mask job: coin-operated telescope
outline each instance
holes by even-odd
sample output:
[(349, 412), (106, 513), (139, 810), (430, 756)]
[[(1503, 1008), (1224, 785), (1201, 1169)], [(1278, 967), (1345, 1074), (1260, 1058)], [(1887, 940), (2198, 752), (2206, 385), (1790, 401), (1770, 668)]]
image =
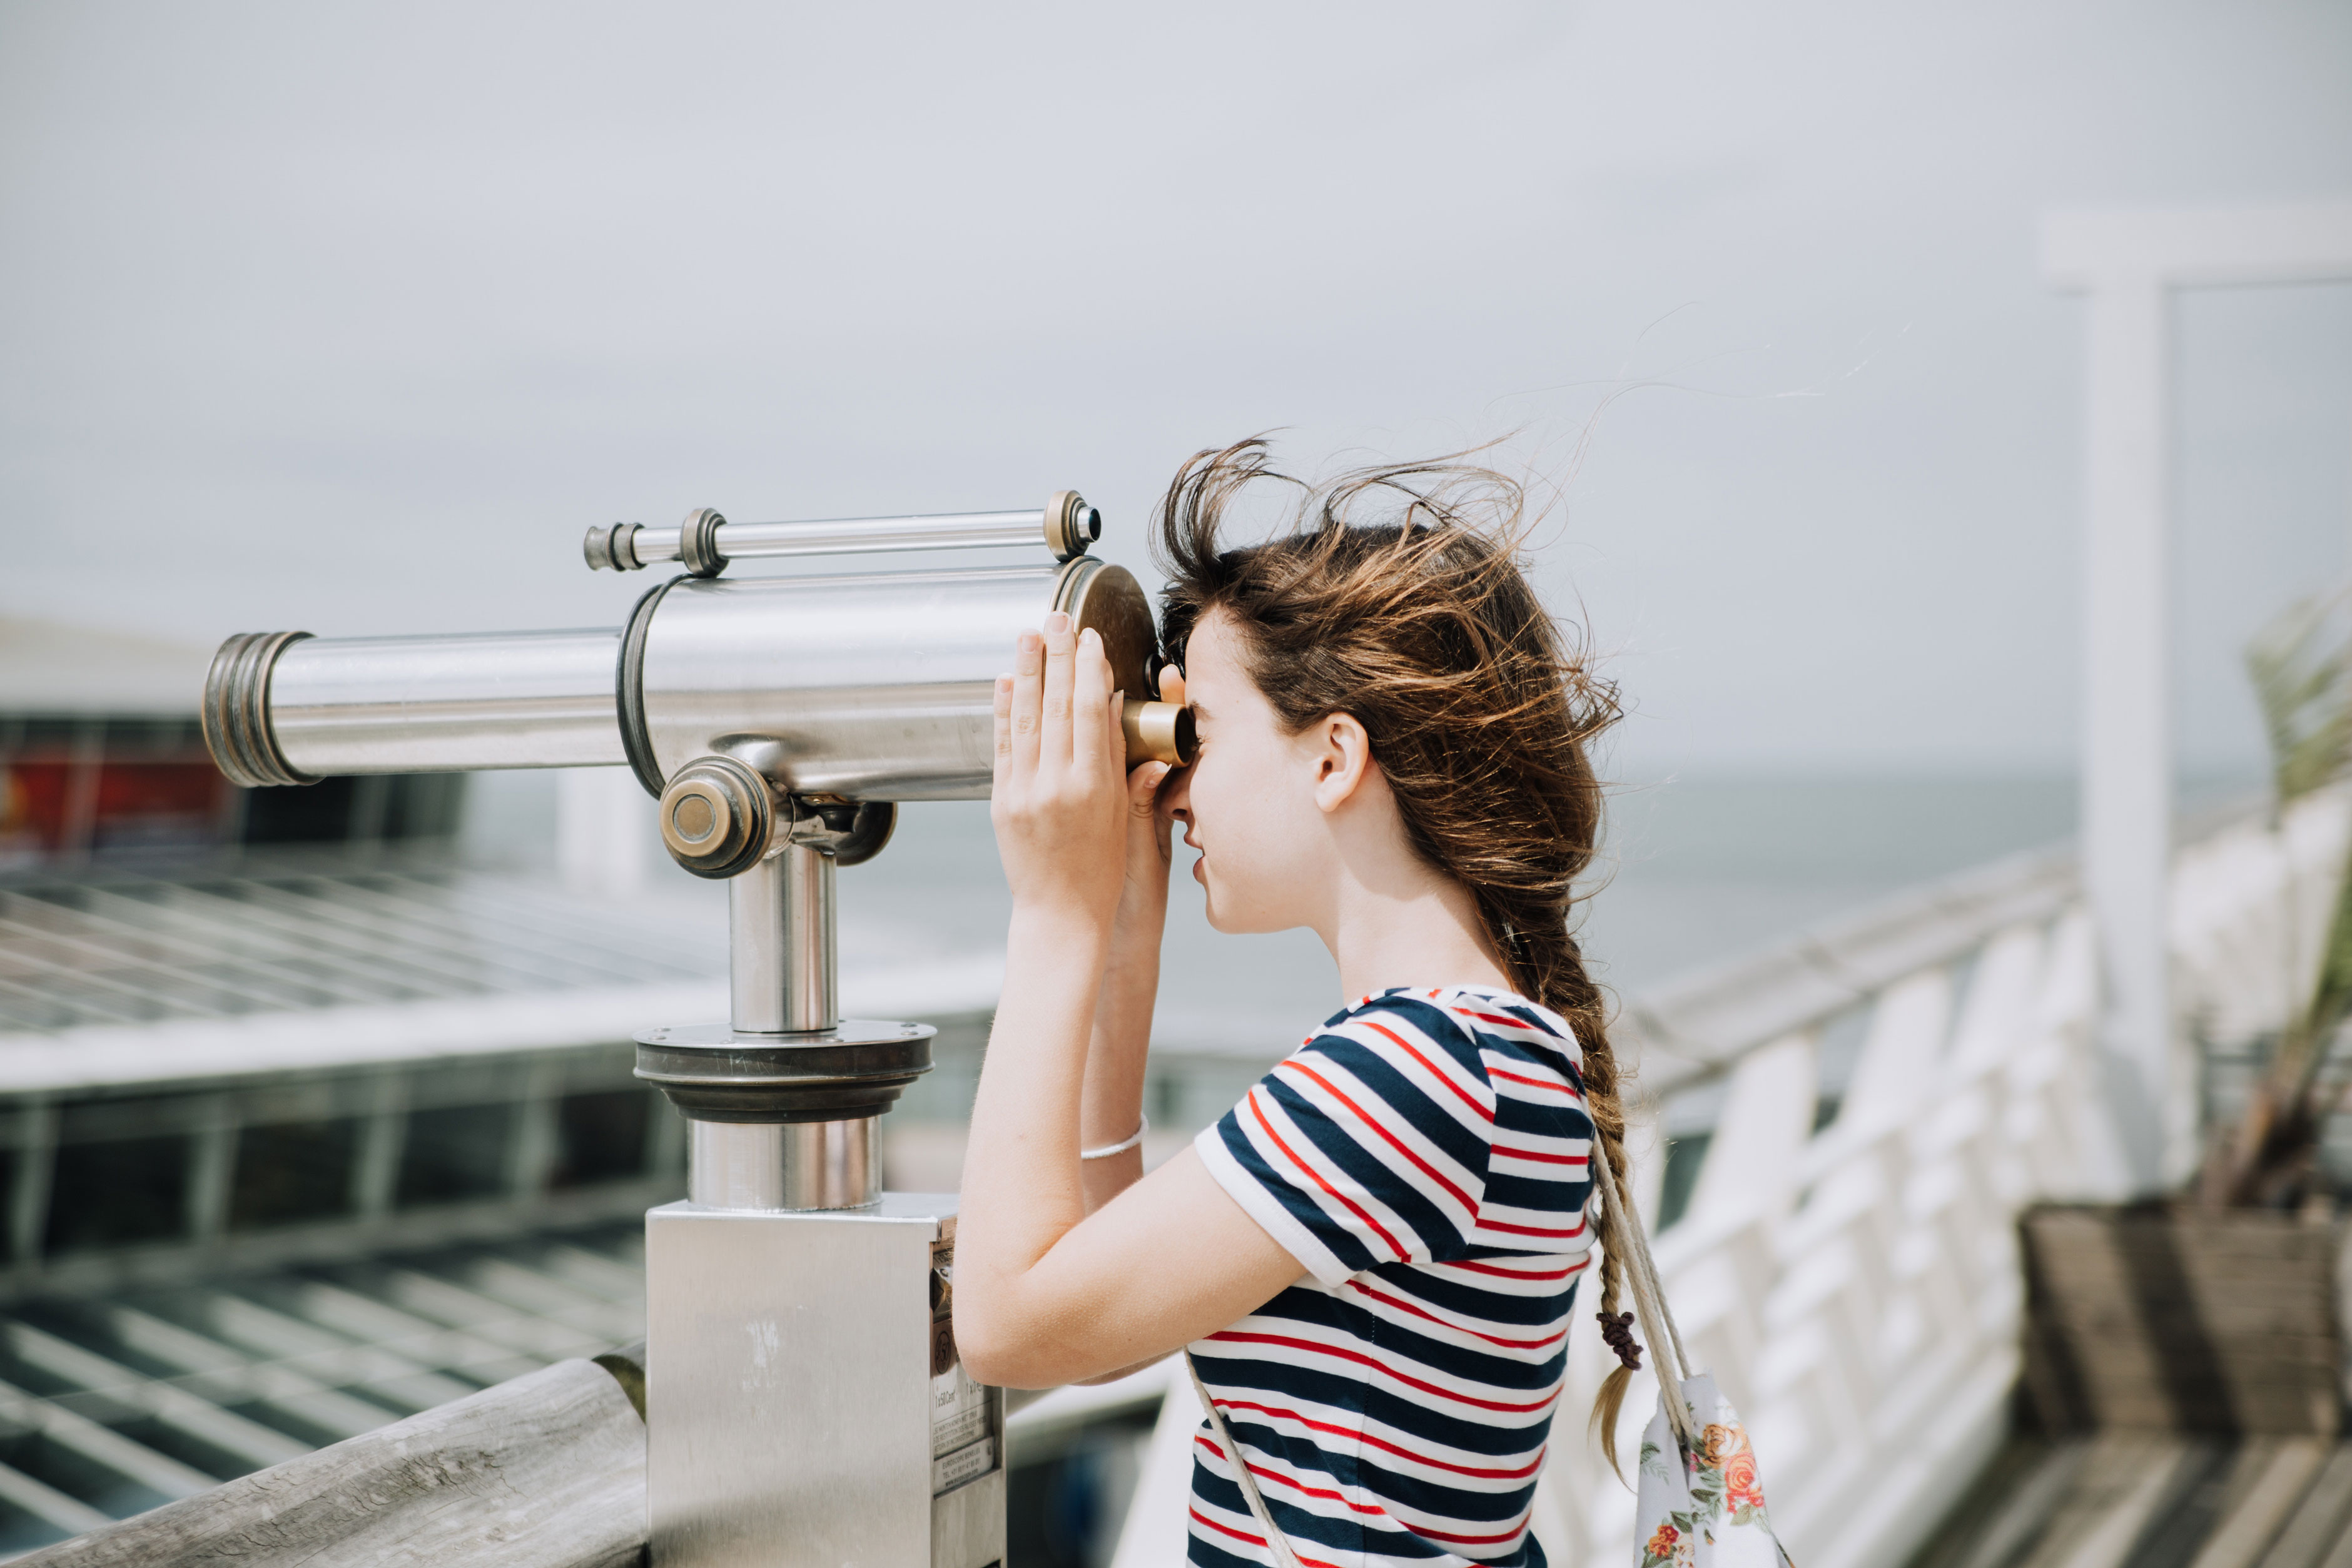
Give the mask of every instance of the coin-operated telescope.
[[(648, 1527), (656, 1568), (988, 1568), (1005, 1553), (1002, 1394), (963, 1375), (950, 1325), (955, 1197), (880, 1191), (877, 1119), (932, 1061), (929, 1026), (838, 1016), (834, 874), (882, 851), (901, 802), (987, 798), (992, 780), (993, 681), (1018, 634), (1057, 609), (1100, 635), (1118, 688), (1148, 694), (1156, 643), (1146, 595), (1130, 573), (1087, 554), (1101, 526), (1096, 510), (1067, 490), (1038, 510), (845, 521), (733, 524), (705, 509), (674, 530), (620, 524), (588, 533), (590, 567), (626, 570), (674, 560), (685, 570), (646, 592), (619, 629), (351, 639), (284, 632), (232, 636), (214, 659), (203, 701), (205, 737), (222, 770), (243, 786), (304, 784), (332, 774), (626, 764), (657, 801), (660, 836), (679, 865), (730, 885), (731, 1019), (646, 1030), (635, 1069), (690, 1120), (688, 1199), (647, 1214)], [(730, 560), (1040, 544), (1053, 565), (729, 579)], [(1178, 706), (1130, 697), (1123, 714), (1129, 762), (1190, 760), (1191, 716)]]

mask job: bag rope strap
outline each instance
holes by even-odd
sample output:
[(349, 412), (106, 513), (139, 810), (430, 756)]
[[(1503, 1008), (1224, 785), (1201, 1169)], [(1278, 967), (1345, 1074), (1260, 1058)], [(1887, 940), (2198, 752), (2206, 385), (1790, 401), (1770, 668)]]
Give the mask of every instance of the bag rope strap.
[(1253, 1513), (1261, 1526), (1280, 1568), (1301, 1568), (1299, 1562), (1280, 1529), (1274, 1522), (1254, 1475), (1199, 1373), (1189, 1349), (1181, 1354), (1194, 1390)]
[[(1692, 1415), (1680, 1385), (1696, 1372), (1666, 1302), (1639, 1213), (1624, 1197), (1596, 1127), (1591, 1164), (1596, 1173), (1603, 1202), (1618, 1219), (1617, 1231), (1626, 1239), (1622, 1262), (1640, 1324), (1654, 1351), (1662, 1396), (1662, 1406), (1679, 1443), (1687, 1451), (1696, 1452), (1697, 1441)], [(1675, 1366), (1666, 1366), (1670, 1355)]]

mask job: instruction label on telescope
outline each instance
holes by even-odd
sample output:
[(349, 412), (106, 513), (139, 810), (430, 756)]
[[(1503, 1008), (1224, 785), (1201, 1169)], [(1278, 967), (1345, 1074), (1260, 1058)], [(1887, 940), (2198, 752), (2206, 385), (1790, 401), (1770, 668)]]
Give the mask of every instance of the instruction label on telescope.
[[(989, 1391), (968, 1376), (956, 1352), (952, 1328), (953, 1217), (941, 1221), (941, 1236), (933, 1245), (931, 1260), (931, 1450), (938, 1466), (935, 1469), (935, 1494), (993, 1468), (992, 1444), (977, 1470), (968, 1469), (982, 1439), (991, 1438)], [(957, 1479), (940, 1479), (953, 1470)]]
[(995, 1468), (993, 1438), (984, 1438), (961, 1449), (933, 1460), (932, 1490), (934, 1497), (988, 1473)]

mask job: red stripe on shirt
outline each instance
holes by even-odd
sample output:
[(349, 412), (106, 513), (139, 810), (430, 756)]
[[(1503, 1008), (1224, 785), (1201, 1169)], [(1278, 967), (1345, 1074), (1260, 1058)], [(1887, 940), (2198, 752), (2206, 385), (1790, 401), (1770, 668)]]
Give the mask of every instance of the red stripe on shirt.
[(1526, 1519), (1524, 1515), (1519, 1524), (1499, 1534), (1477, 1535), (1450, 1533), (1426, 1528), (1412, 1528), (1412, 1533), (1433, 1540), (1476, 1544), (1487, 1544), (1516, 1540), (1526, 1530)]
[(1564, 1230), (1516, 1225), (1482, 1218), (1476, 1227), (1481, 1229), (1549, 1239), (1570, 1239), (1582, 1236), (1587, 1227), (1581, 1218), (1575, 1227)]
[(1290, 1162), (1334, 1199), (1343, 1205), (1368, 1227), (1379, 1235), (1389, 1249), (1391, 1258), (1402, 1260), (1409, 1256), (1409, 1252), (1361, 1207), (1337, 1190), (1292, 1150), (1272, 1126), (1258, 1102), (1256, 1092), (1253, 1089), (1246, 1101), (1266, 1135)]
[(1382, 1035), (1404, 1051), (1433, 1075), (1440, 1079), (1452, 1092), (1482, 1119), (1491, 1124), (1496, 1117), (1493, 1110), (1481, 1104), (1450, 1075), (1434, 1065), (1417, 1049), (1386, 1027), (1370, 1019), (1362, 1019), (1365, 1026)]
[[(1304, 1495), (1339, 1501), (1354, 1511), (1377, 1515), (1385, 1511), (1376, 1505), (1355, 1503), (1335, 1490), (1308, 1487), (1294, 1478), (1265, 1467), (1252, 1464), (1247, 1467), (1254, 1477), (1278, 1482)], [(1196, 1434), (1196, 1443), (1222, 1458), (1225, 1458), (1205, 1434)]]
[[(1193, 1521), (1223, 1534), (1261, 1548), (1266, 1545), (1264, 1538), (1223, 1525), (1206, 1517), (1195, 1507), (1188, 1511)], [(1338, 1568), (1338, 1565), (1297, 1552), (1294, 1544), (1293, 1551), (1300, 1563), (1314, 1568)]]
[(1349, 1286), (1362, 1294), (1449, 1330), (1468, 1334), (1501, 1347), (1515, 1349), (1539, 1349), (1557, 1343), (1566, 1335), (1566, 1328), (1540, 1339), (1527, 1340), (1504, 1338), (1454, 1324), (1414, 1304), (1375, 1290), (1358, 1277), (1348, 1281)]
[(1564, 1082), (1538, 1079), (1496, 1068), (1489, 1064), (1486, 1070), (1490, 1078), (1498, 1078), (1520, 1084), (1567, 1094), (1571, 1100), (1580, 1098), (1575, 1089)]
[(1491, 1155), (1496, 1157), (1514, 1158), (1544, 1163), (1577, 1166), (1588, 1165), (1590, 1155), (1563, 1155), (1545, 1153), (1525, 1148), (1507, 1146), (1498, 1144), (1491, 1145)]
[(1559, 1037), (1527, 1019), (1481, 1012), (1466, 1009), (1457, 1009), (1466, 1017), (1510, 1029), (1537, 1034), (1548, 1040), (1556, 1040)]
[(1364, 1018), (1364, 1027), (1396, 1041), (1399, 1049), (1427, 1069), (1454, 1092), (1454, 1097), (1476, 1113), (1482, 1122), (1494, 1122), (1494, 1112), (1477, 1103), (1477, 1097), (1453, 1080), (1454, 1076), (1423, 1054), (1409, 1041), (1382, 1022), (1373, 1022), (1370, 1018)]
[(1385, 1124), (1367, 1113), (1347, 1094), (1303, 1062), (1294, 1058), (1284, 1062), (1280, 1068), (1297, 1071), (1320, 1085), (1360, 1121), (1378, 1134), (1418, 1169), (1443, 1186), (1463, 1207), (1475, 1215), (1477, 1206), (1475, 1200), (1394, 1135)]
[(1415, 1464), (1483, 1479), (1525, 1479), (1541, 1468), (1541, 1449), (1534, 1462), (1521, 1469), (1485, 1469), (1461, 1465), (1419, 1453), (1364, 1431), (1309, 1418), (1297, 1411), (1234, 1399), (1221, 1399), (1217, 1402), (1224, 1409), (1253, 1411), (1272, 1418), (1287, 1418), (1308, 1429), (1344, 1437), (1351, 1443), (1376, 1448)]
[(1549, 1407), (1555, 1401), (1556, 1395), (1525, 1404), (1479, 1399), (1410, 1375), (1369, 1355), (1329, 1344), (1284, 1336), (1222, 1331), (1208, 1337), (1213, 1343), (1266, 1343), (1326, 1355), (1360, 1364), (1381, 1373), (1402, 1384), (1438, 1397), (1476, 1408), (1513, 1414), (1528, 1414)]
[(1518, 1280), (1538, 1281), (1563, 1279), (1581, 1270), (1588, 1266), (1591, 1259), (1585, 1258), (1566, 1268), (1555, 1270), (1525, 1270), (1504, 1268), (1494, 1264), (1470, 1260), (1460, 1260), (1442, 1266)]

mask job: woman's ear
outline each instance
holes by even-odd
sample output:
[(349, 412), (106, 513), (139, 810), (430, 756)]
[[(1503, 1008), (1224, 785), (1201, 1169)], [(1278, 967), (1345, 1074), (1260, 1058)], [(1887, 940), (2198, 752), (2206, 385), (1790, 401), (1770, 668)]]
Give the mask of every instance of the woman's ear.
[(1341, 713), (1328, 716), (1314, 728), (1317, 776), (1315, 798), (1318, 808), (1328, 814), (1352, 800), (1375, 768), (1365, 727), (1353, 716)]

